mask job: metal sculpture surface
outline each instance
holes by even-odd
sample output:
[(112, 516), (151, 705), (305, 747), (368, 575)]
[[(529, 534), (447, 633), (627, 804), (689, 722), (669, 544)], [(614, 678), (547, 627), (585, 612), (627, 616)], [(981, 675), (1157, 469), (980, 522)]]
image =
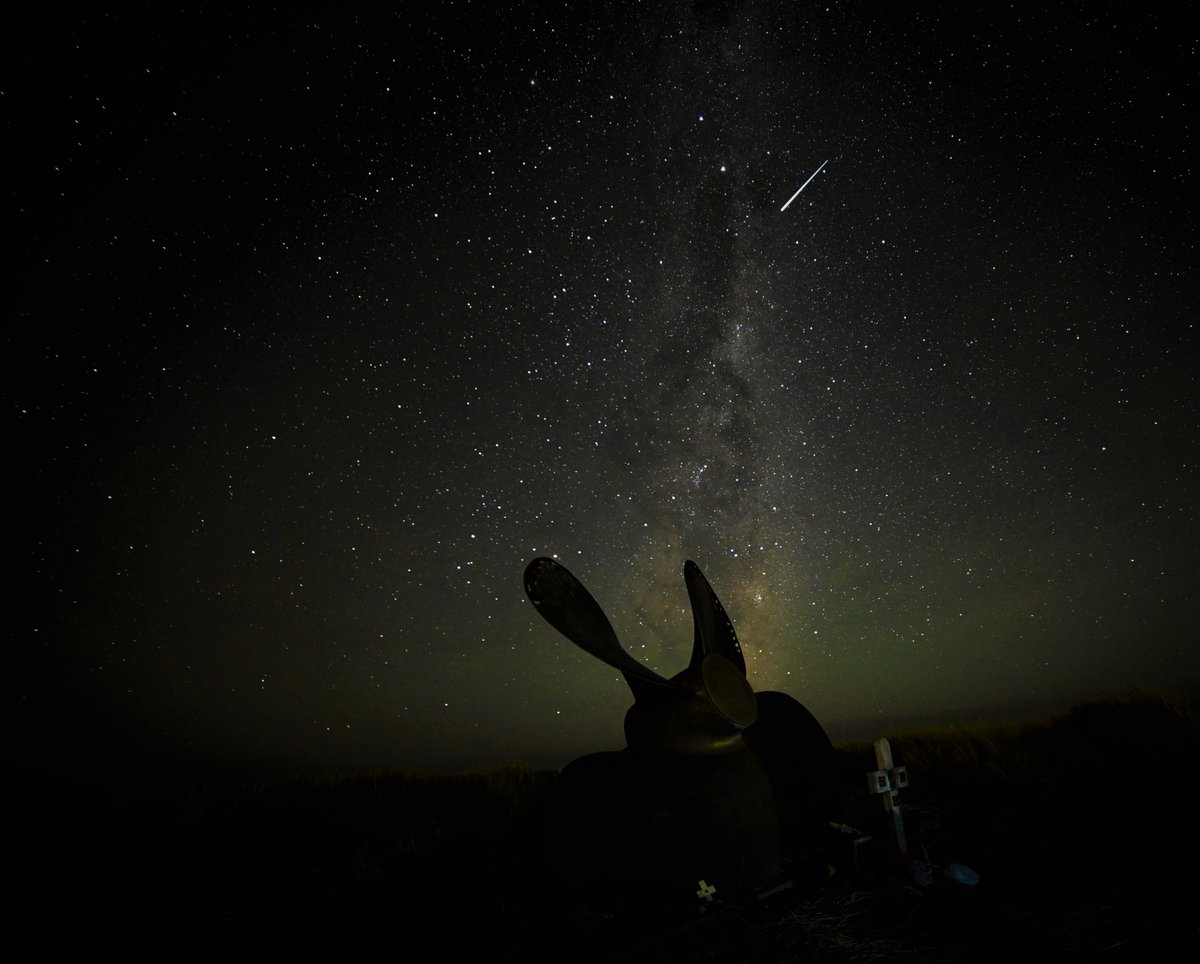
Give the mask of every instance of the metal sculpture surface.
[(561, 774), (557, 797), (547, 817), (548, 843), (554, 865), (563, 878), (582, 885), (658, 888), (691, 885), (703, 877), (743, 889), (772, 879), (780, 874), (781, 859), (807, 850), (826, 825), (835, 788), (834, 755), (830, 741), (815, 718), (794, 698), (779, 692), (754, 693), (746, 677), (746, 663), (732, 623), (699, 567), (689, 560), (683, 571), (693, 611), (694, 639), (690, 663), (668, 680), (626, 653), (600, 606), (569, 571), (550, 558), (537, 558), (525, 570), (525, 590), (540, 614), (573, 643), (622, 672), (635, 698), (623, 721), (627, 747), (622, 751), (591, 754), (571, 763)]

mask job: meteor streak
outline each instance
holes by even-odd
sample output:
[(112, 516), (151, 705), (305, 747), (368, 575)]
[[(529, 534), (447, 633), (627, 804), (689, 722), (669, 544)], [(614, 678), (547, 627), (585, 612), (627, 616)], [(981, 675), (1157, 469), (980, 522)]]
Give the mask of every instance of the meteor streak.
[(813, 173), (784, 204), (779, 211), (784, 212), (787, 208), (824, 167), (829, 162), (826, 159)]

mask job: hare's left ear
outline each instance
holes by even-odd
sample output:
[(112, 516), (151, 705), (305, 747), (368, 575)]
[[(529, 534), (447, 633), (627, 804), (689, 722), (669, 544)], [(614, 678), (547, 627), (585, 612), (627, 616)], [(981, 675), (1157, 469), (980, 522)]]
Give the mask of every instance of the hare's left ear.
[(538, 612), (558, 631), (578, 646), (624, 674), (637, 698), (639, 681), (668, 689), (677, 688), (672, 683), (628, 654), (623, 648), (602, 609), (583, 585), (565, 568), (552, 559), (539, 557), (527, 566), (524, 576), (526, 593)]
[(746, 663), (733, 626), (721, 603), (696, 563), (689, 560), (685, 563), (684, 574), (693, 612), (694, 626), (694, 644), (689, 668), (698, 667), (706, 654), (712, 653), (725, 657), (739, 670), (742, 676), (746, 677)]

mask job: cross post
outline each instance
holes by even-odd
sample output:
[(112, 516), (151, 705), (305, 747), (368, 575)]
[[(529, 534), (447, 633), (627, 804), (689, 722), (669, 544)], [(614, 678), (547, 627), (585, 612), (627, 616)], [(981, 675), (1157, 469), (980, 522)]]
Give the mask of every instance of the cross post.
[(877, 769), (868, 773), (868, 788), (870, 793), (882, 795), (884, 807), (887, 814), (889, 830), (893, 842), (901, 854), (906, 855), (908, 851), (899, 799), (899, 790), (909, 786), (906, 767), (895, 767), (889, 741), (885, 737), (875, 741), (874, 745)]

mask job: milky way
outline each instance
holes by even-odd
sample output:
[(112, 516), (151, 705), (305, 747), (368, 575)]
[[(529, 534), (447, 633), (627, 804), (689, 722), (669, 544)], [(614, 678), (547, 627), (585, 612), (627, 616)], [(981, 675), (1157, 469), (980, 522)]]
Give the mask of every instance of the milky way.
[[(535, 555), (554, 555), (586, 584), (634, 656), (667, 676), (686, 665), (692, 632), (682, 564), (695, 559), (734, 619), (755, 687), (792, 692), (837, 736), (933, 720), (1021, 714), (1132, 686), (1193, 685), (1198, 665), (1185, 613), (1197, 575), (1193, 53), (1180, 23), (1143, 13), (1027, 14), (950, 6), (903, 14), (764, 3), (570, 6), (501, 3), (376, 15), (95, 15), (34, 29), (5, 92), (21, 164), (9, 190), (10, 235), (24, 239), (9, 287), (9, 356), (20, 361), (10, 407), (24, 475), (20, 719), (34, 760), (340, 767), (562, 763), (581, 751), (619, 747), (628, 692), (617, 673), (558, 637), (523, 598), (521, 572)], [(830, 158), (819, 185), (777, 206), (816, 157)]]

